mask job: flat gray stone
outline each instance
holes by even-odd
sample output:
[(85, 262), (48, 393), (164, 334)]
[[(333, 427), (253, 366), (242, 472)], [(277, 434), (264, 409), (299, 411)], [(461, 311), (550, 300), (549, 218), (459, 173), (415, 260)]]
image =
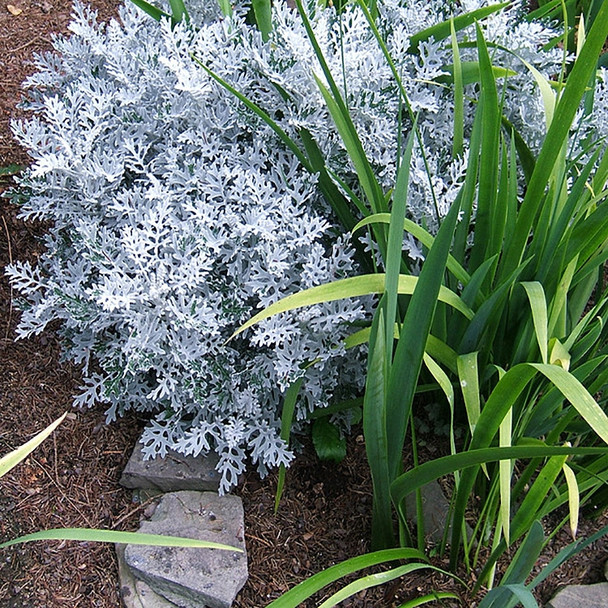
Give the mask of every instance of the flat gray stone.
[[(442, 542), (443, 538), (445, 525), (450, 513), (450, 504), (437, 481), (434, 481), (422, 487), (422, 505), (424, 518), (425, 536), (438, 544)], [(408, 520), (415, 524), (416, 522), (416, 492), (406, 495), (406, 511)], [(448, 533), (451, 534), (451, 524)]]
[(145, 583), (136, 579), (133, 575), (124, 558), (125, 548), (125, 544), (117, 544), (115, 547), (118, 561), (118, 565), (120, 588), (120, 594), (124, 608), (177, 608), (175, 604), (157, 594)]
[(608, 608), (608, 583), (599, 583), (591, 585), (576, 585), (568, 586), (559, 591), (553, 599), (547, 604), (546, 608)]
[(241, 548), (244, 553), (204, 549), (127, 545), (125, 552), (125, 561), (135, 577), (144, 582), (155, 592), (181, 608), (230, 608), (238, 592), (246, 582), (248, 576), (244, 537), (244, 519), (241, 498), (230, 495), (220, 496), (211, 492), (182, 491), (165, 494), (160, 500), (150, 521), (142, 521), (139, 532), (194, 538), (216, 542)]
[(215, 468), (218, 462), (218, 457), (214, 453), (204, 456), (186, 456), (170, 450), (166, 457), (144, 460), (142, 448), (142, 444), (138, 441), (119, 481), (124, 487), (135, 489), (154, 489), (169, 492), (183, 490), (218, 491), (220, 476)]

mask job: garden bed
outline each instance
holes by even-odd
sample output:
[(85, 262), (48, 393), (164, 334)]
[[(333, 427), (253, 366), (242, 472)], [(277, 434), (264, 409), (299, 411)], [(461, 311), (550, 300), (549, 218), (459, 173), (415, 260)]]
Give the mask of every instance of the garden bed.
[[(250, 579), (236, 601), (238, 608), (260, 608), (301, 580), (333, 564), (369, 550), (371, 490), (362, 436), (356, 430), (349, 440), (348, 457), (339, 465), (318, 463), (308, 445), (288, 474), (286, 490), (278, 514), (274, 515), (275, 474), (261, 481), (254, 472), (248, 473), (236, 491), (244, 500)], [(6, 539), (43, 528), (80, 526), (126, 530), (135, 530), (144, 505), (133, 504), (130, 493), (117, 485), (122, 469), (145, 421), (131, 415), (107, 427), (101, 410), (72, 412), (57, 433), (25, 462), (0, 481), (0, 537)], [(58, 344), (51, 330), (26, 341), (14, 342), (17, 314), (11, 300), (12, 292), (4, 275), (0, 277), (0, 405), (3, 414), (0, 429), (0, 455), (17, 446), (70, 408), (80, 372), (71, 364), (60, 361)], [(0, 607), (57, 608), (61, 606), (111, 608), (119, 606), (116, 562), (112, 546), (56, 542), (30, 544), (5, 550), (0, 558)], [(31, 55), (49, 49), (53, 33), (65, 31), (70, 15), (70, 4), (62, 0), (21, 0), (0, 9), (0, 168), (28, 163), (27, 156), (10, 137), (9, 120), (18, 115), (19, 85), (32, 70)], [(36, 260), (45, 226), (26, 224), (17, 219), (17, 208), (4, 199), (0, 204), (0, 269), (13, 260)], [(539, 588), (539, 598), (545, 602), (557, 587), (569, 583), (589, 583), (603, 580), (603, 564), (608, 557), (608, 542), (604, 539), (577, 556)], [(435, 588), (463, 593), (450, 580), (424, 573), (388, 588), (353, 597), (349, 606), (392, 606)], [(565, 530), (558, 535), (539, 566), (570, 540)], [(579, 534), (582, 538), (608, 521), (604, 515), (595, 521), (581, 523)], [(94, 2), (102, 20), (116, 13), (114, 3)], [(444, 444), (431, 435), (424, 449), (436, 456)], [(2, 176), (0, 186), (3, 192), (11, 184), (11, 176)]]

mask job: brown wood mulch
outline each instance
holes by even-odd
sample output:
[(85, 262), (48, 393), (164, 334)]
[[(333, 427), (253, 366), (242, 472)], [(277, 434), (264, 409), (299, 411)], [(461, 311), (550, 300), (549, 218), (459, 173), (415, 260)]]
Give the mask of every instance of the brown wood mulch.
[[(70, 399), (80, 379), (77, 368), (60, 360), (60, 348), (51, 330), (27, 341), (14, 341), (18, 314), (12, 305), (12, 290), (0, 271), (0, 455), (20, 445), (65, 411), (71, 412), (58, 431), (18, 467), (0, 480), (0, 540), (46, 528), (75, 527), (136, 530), (142, 508), (117, 481), (145, 421), (133, 415), (106, 427), (102, 410), (73, 411)], [(300, 581), (322, 569), (369, 550), (371, 493), (362, 435), (354, 434), (349, 440), (349, 455), (340, 465), (318, 463), (308, 447), (289, 472), (285, 494), (278, 513), (274, 515), (275, 474), (262, 481), (248, 473), (237, 492), (244, 499), (250, 578), (235, 604), (237, 608), (260, 608)], [(25, 544), (0, 551), (0, 608), (118, 608), (120, 604), (114, 548), (103, 544), (52, 541)], [(0, 6), (0, 167), (28, 164), (27, 156), (10, 137), (9, 120), (18, 116), (19, 85), (32, 69), (32, 54), (49, 49), (53, 33), (65, 32), (71, 9), (69, 0), (5, 0)], [(388, 588), (360, 593), (342, 605), (354, 607), (393, 606), (436, 588), (461, 593), (464, 607), (475, 603), (445, 576), (423, 572)], [(0, 202), (0, 269), (12, 260), (37, 259), (44, 227), (19, 221), (17, 209), (2, 198)], [(602, 566), (608, 555), (608, 544), (601, 540), (562, 569), (541, 589), (540, 597), (545, 601), (559, 584), (602, 581)], [(115, 15), (115, 1), (96, 0), (92, 3), (104, 19)], [(542, 560), (545, 564), (557, 548), (570, 540), (564, 530)], [(597, 521), (584, 523), (581, 536), (608, 522), (605, 515)], [(0, 191), (10, 186), (10, 177), (0, 177)]]

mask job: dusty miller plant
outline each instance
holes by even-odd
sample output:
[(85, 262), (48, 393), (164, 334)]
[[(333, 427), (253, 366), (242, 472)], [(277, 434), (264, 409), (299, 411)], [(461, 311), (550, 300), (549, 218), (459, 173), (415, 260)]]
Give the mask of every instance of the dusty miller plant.
[[(15, 287), (24, 295), (19, 337), (40, 333), (50, 321), (61, 319), (67, 357), (83, 366), (84, 383), (75, 405), (106, 404), (109, 421), (131, 408), (153, 415), (142, 439), (147, 456), (164, 455), (169, 447), (189, 455), (217, 451), (222, 492), (234, 485), (249, 456), (260, 472), (291, 461), (293, 454), (279, 437), (281, 399), (291, 382), (304, 375), (296, 416), (301, 425), (310, 411), (360, 391), (365, 374), (361, 357), (344, 351), (342, 342), (352, 323), (366, 319), (371, 303), (337, 302), (275, 317), (227, 344), (230, 334), (255, 311), (291, 293), (358, 272), (352, 249), (318, 192), (315, 175), (308, 174), (263, 121), (251, 113), (192, 60), (193, 55), (267, 111), (295, 140), (303, 127), (316, 139), (330, 169), (348, 184), (355, 173), (312, 75), (321, 73), (297, 13), (279, 1), (273, 7), (274, 29), (267, 44), (238, 9), (231, 19), (219, 19), (214, 8), (191, 6), (191, 24), (158, 24), (131, 6), (122, 8), (121, 21), (99, 26), (92, 11), (77, 3), (69, 37), (55, 39), (55, 52), (37, 58), (37, 73), (25, 81), (32, 118), (14, 124), (14, 133), (35, 160), (19, 186), (26, 193), (23, 218), (52, 220), (39, 266), (16, 262), (7, 269)], [(453, 50), (444, 42), (424, 41), (416, 54), (410, 53), (410, 35), (445, 18), (448, 11), (470, 11), (480, 3), (406, 2), (384, 1), (379, 24), (415, 110), (426, 155), (416, 154), (408, 207), (410, 216), (433, 229), (456, 195), (466, 166), (466, 144), (460, 157), (444, 154), (453, 135), (453, 97), (443, 81)], [(360, 10), (353, 5), (339, 16), (332, 10), (312, 9), (313, 27), (334, 72), (338, 74), (356, 126), (383, 187), (393, 186), (401, 140), (411, 125), (386, 62)], [(560, 52), (540, 50), (553, 31), (523, 20), (517, 6), (485, 21), (486, 37), (496, 44), (497, 62), (514, 70), (504, 89), (505, 113), (530, 142), (542, 140), (542, 105), (521, 57), (547, 75), (559, 70)], [(412, 239), (404, 244), (414, 258), (422, 254)], [(475, 105), (467, 101), (466, 128)]]

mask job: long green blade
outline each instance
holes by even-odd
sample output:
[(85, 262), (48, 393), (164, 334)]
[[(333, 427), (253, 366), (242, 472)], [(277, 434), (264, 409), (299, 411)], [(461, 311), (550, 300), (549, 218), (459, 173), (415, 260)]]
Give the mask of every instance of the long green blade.
[(471, 434), (474, 434), (481, 410), (481, 397), (479, 387), (479, 372), (477, 358), (478, 353), (474, 352), (458, 356), (457, 361), (458, 374)]
[(187, 538), (140, 533), (136, 533), (97, 529), (63, 528), (42, 531), (26, 535), (16, 539), (0, 544), (0, 549), (21, 543), (44, 540), (67, 540), (74, 541), (120, 543), (127, 544), (157, 546), (215, 549), (239, 552), (244, 552), (239, 548), (208, 541)]
[(562, 549), (543, 569), (532, 581), (529, 586), (532, 590), (549, 577), (555, 570), (572, 557), (600, 539), (608, 534), (608, 526), (605, 526), (587, 538), (573, 543)]
[(268, 41), (272, 29), (271, 0), (252, 0), (252, 4), (255, 16), (257, 26), (261, 33), (264, 41)]
[(512, 520), (512, 533), (514, 541), (524, 534), (538, 517), (538, 513), (550, 490), (561, 471), (567, 457), (566, 455), (552, 456), (540, 471), (537, 477), (526, 494), (523, 501)]
[(608, 417), (584, 386), (570, 373), (559, 366), (555, 365), (532, 364), (530, 365), (546, 376), (560, 391), (601, 439), (608, 444)]
[[(455, 392), (454, 387), (449, 377), (431, 356), (425, 350), (424, 359), (425, 365), (445, 395), (450, 409), (450, 452), (454, 455), (456, 452), (454, 428)], [(460, 479), (457, 476), (457, 481)]]
[(608, 447), (581, 448), (557, 446), (534, 446), (526, 445), (501, 448), (500, 447), (469, 450), (469, 451), (443, 457), (421, 464), (417, 467), (399, 476), (391, 485), (391, 493), (395, 504), (400, 504), (408, 494), (441, 477), (460, 471), (468, 472), (469, 469), (476, 469), (482, 464), (503, 460), (511, 460), (541, 458), (556, 456), (567, 456), (608, 454)]
[[(426, 248), (430, 250), (436, 238), (422, 227), (406, 217), (403, 224), (403, 229), (409, 233), (422, 243)], [(472, 278), (468, 273), (453, 256), (449, 253), (446, 265), (448, 269), (459, 282), (466, 286)], [(376, 223), (390, 224), (391, 214), (387, 213), (379, 213), (370, 215), (358, 222), (353, 228), (353, 233), (365, 226)]]
[(463, 151), (464, 141), (464, 102), (465, 98), (464, 93), (463, 72), (461, 59), (454, 24), (454, 20), (450, 18), (450, 30), (452, 51), (454, 59), (453, 68), (454, 94), (454, 131), (452, 151), (452, 156), (455, 158), (461, 155)]
[(536, 336), (543, 363), (548, 363), (548, 319), (547, 306), (544, 289), (541, 283), (536, 281), (532, 282), (521, 282), (524, 288), (528, 297), (532, 313)]
[(463, 29), (508, 6), (511, 2), (503, 2), (478, 9), (432, 26), (421, 31), (410, 38), (410, 45), (409, 52), (416, 52), (420, 43), (432, 38), (436, 41), (443, 40), (449, 37), (453, 26), (455, 31), (459, 31)]
[(291, 150), (296, 157), (308, 171), (314, 172), (307, 158), (294, 141), (270, 116), (270, 115), (209, 68), (198, 58), (194, 55), (191, 55), (193, 59), (209, 76), (233, 95), (250, 110), (265, 122), (275, 133), (287, 148)]
[(326, 198), (338, 216), (338, 218), (346, 230), (354, 232), (357, 221), (348, 205), (344, 196), (331, 178), (326, 167), (325, 160), (316, 142), (310, 133), (305, 129), (300, 129), (299, 134), (309, 159), (312, 172), (318, 175), (319, 184)]
[(564, 462), (563, 467), (564, 475), (567, 483), (570, 520), (570, 527), (573, 538), (575, 540), (578, 527), (580, 504), (580, 500), (579, 487), (576, 479), (576, 475), (568, 465)]
[(131, 2), (146, 13), (157, 21), (159, 21), (163, 18), (167, 18), (171, 19), (173, 17), (171, 15), (151, 4), (145, 0), (131, 0)]
[(399, 473), (406, 430), (410, 415), (412, 401), (416, 388), (426, 346), (438, 300), (445, 301), (442, 295), (446, 288), (442, 286), (447, 260), (460, 210), (460, 197), (457, 197), (440, 228), (434, 243), (423, 265), (405, 315), (400, 337), (396, 348), (387, 397), (387, 426), (388, 448), (391, 475), (392, 479)]
[(334, 594), (320, 605), (319, 608), (332, 608), (341, 602), (366, 589), (385, 584), (412, 572), (422, 569), (432, 569), (446, 574), (440, 569), (428, 564), (420, 563), (409, 564), (383, 572), (369, 575), (361, 578), (347, 585)]
[(369, 202), (372, 212), (376, 213), (385, 211), (381, 189), (365, 153), (355, 127), (346, 109), (336, 101), (330, 92), (317, 76), (313, 74), (318, 87), (326, 103), (328, 109), (354, 166), (362, 189), (365, 193)]
[(406, 548), (398, 548), (369, 553), (364, 555), (349, 559), (312, 576), (269, 604), (266, 608), (294, 608), (318, 591), (329, 584), (343, 577), (368, 567), (401, 559), (427, 561), (426, 556), (417, 550)]
[[(527, 531), (540, 516), (540, 509), (563, 466), (567, 457), (565, 454), (558, 456), (552, 456), (541, 470), (525, 497), (521, 505), (517, 511), (511, 523), (513, 541), (517, 540)], [(507, 542), (503, 539), (494, 550), (484, 565), (474, 588), (478, 589), (486, 580), (494, 566), (507, 547)]]
[(183, 0), (169, 0), (172, 12), (172, 18), (174, 22), (179, 22), (183, 20), (187, 22), (189, 21), (189, 15)]
[(391, 336), (389, 344), (385, 341), (386, 335), (384, 315), (385, 301), (383, 297), (375, 316), (371, 331), (363, 411), (363, 424), (366, 452), (372, 478), (373, 494), (372, 529), (372, 548), (391, 546), (394, 539), (387, 446), (386, 427), (386, 380), (388, 376), (387, 366), (389, 365), (387, 351), (392, 354), (393, 337)]
[[(511, 528), (510, 524), (511, 510), (511, 484), (513, 468), (510, 461), (499, 461), (499, 468), (500, 504), (500, 513), (505, 543), (509, 545), (511, 537)], [(511, 447), (512, 443), (512, 416), (514, 410), (510, 409), (499, 427), (499, 447)]]
[(386, 312), (385, 327), (386, 335), (385, 343), (389, 365), (392, 360), (393, 328), (395, 323), (400, 320), (397, 316), (398, 286), (402, 259), (403, 237), (403, 226), (405, 219), (412, 152), (414, 140), (413, 131), (407, 139), (406, 148), (399, 169), (393, 197), (393, 203), (390, 218), (387, 247), (387, 257), (385, 261), (386, 275), (385, 281), (386, 299)]
[(355, 167), (363, 189), (367, 196), (374, 212), (384, 211), (382, 190), (376, 179), (375, 174), (366, 156), (340, 90), (335, 81), (323, 54), (301, 0), (294, 0), (314, 52), (329, 86), (329, 91), (315, 74), (313, 75), (325, 100)]
[(67, 414), (67, 412), (26, 443), (7, 454), (0, 459), (0, 478), (23, 460), (45, 440), (62, 422)]
[(525, 608), (539, 608), (536, 600), (530, 591), (522, 584), (514, 584), (510, 585), (501, 585), (489, 591), (477, 608), (513, 608), (520, 604)]
[(453, 593), (449, 592), (433, 592), (433, 593), (422, 596), (406, 602), (400, 605), (398, 608), (416, 608), (425, 604), (432, 602), (440, 602), (445, 599), (451, 599), (460, 600), (459, 596)]
[(495, 80), (487, 47), (479, 23), (476, 28), (479, 65), (481, 80), (481, 94), (479, 106), (482, 113), (482, 123), (481, 156), (479, 168), (477, 209), (475, 221), (474, 240), (470, 258), (469, 270), (474, 270), (482, 264), (484, 260), (501, 250), (502, 243), (493, 243), (491, 238), (494, 230), (496, 195), (498, 188), (497, 182), (500, 153), (500, 131), (501, 117)]
[(501, 581), (501, 585), (516, 584), (523, 584), (533, 570), (544, 545), (545, 538), (542, 525), (537, 519), (531, 526), (525, 538), (508, 567)]
[[(281, 416), (281, 427), (280, 438), (288, 444), (290, 437), (297, 398), (303, 381), (303, 376), (291, 384), (285, 394)], [(274, 509), (276, 514), (278, 510), (285, 483), (286, 471), (285, 464), (280, 464), (278, 477), (277, 488), (275, 495), (275, 505)]]
[[(482, 411), (470, 444), (470, 450), (483, 449), (490, 445), (508, 411), (514, 406), (525, 387), (538, 372), (546, 376), (556, 387), (603, 440), (608, 444), (608, 418), (583, 385), (571, 374), (560, 367), (553, 365), (523, 363), (513, 367), (501, 378), (489, 397)], [(477, 470), (472, 469), (465, 472), (462, 476), (455, 501), (451, 548), (452, 554), (452, 566), (455, 562), (460, 544), (461, 524), (464, 520), (465, 509), (477, 475)]]
[[(342, 279), (326, 284), (310, 288), (286, 297), (271, 305), (253, 317), (233, 333), (233, 337), (259, 322), (274, 315), (306, 306), (348, 298), (385, 292), (385, 275), (380, 273)], [(452, 291), (442, 286), (438, 290), (438, 299), (454, 308), (470, 319), (474, 316), (473, 311)], [(409, 295), (413, 294), (420, 277), (400, 274), (398, 288), (400, 294)]]

